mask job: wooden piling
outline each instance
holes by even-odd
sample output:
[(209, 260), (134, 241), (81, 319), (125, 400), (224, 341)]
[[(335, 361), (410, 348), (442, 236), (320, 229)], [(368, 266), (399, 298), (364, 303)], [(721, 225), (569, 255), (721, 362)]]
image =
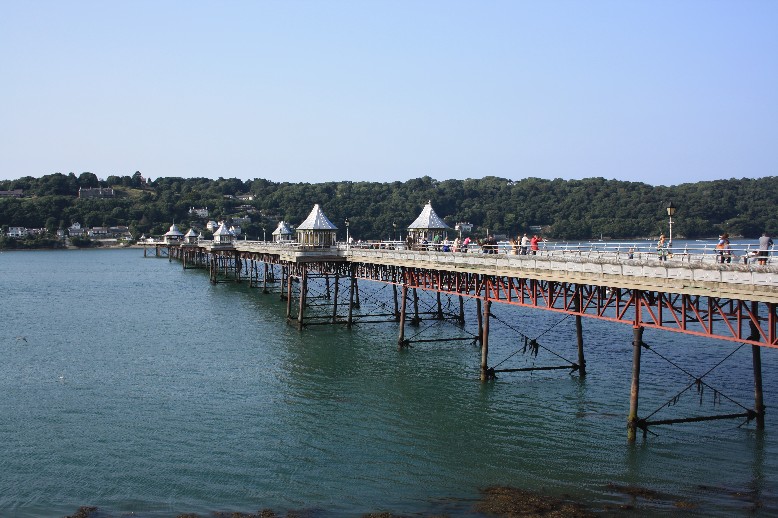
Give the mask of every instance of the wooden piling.
[(411, 321), (411, 325), (418, 326), (421, 320), (419, 316), (418, 297), (417, 288), (413, 287), (413, 294), (414, 316)]
[(299, 305), (298, 314), (298, 329), (302, 329), (307, 295), (307, 269), (303, 268), (301, 277), (300, 282)]
[(752, 358), (754, 377), (755, 398), (756, 428), (759, 430), (765, 430), (765, 410), (762, 387), (761, 353), (761, 347), (756, 345), (752, 345)]
[(406, 316), (407, 294), (408, 289), (407, 285), (403, 284), (402, 288), (402, 292), (400, 310), (399, 327), (399, 331), (398, 344), (400, 348), (404, 347), (406, 345), (404, 336)]
[(437, 290), (436, 294), (437, 312), (436, 317), (439, 321), (443, 319), (443, 314), (441, 298), (441, 292)]
[[(756, 413), (756, 428), (759, 430), (765, 430), (765, 409), (763, 396), (761, 358), (761, 347), (757, 345), (752, 344), (752, 360), (754, 383), (754, 409)], [(754, 322), (750, 322), (751, 330), (750, 340), (759, 340), (759, 334), (757, 326)], [(758, 302), (751, 302), (751, 310), (754, 319), (758, 319)]]
[(578, 361), (578, 371), (580, 376), (586, 376), (586, 364), (584, 354), (584, 347), (582, 325), (582, 317), (580, 313), (581, 309), (581, 290), (579, 285), (576, 285), (574, 297), (574, 308), (576, 313), (575, 318), (575, 323), (577, 343)]
[(482, 340), (483, 332), (482, 304), (481, 298), (476, 298), (477, 327), (477, 340), (479, 341), (479, 345)]
[(489, 327), (491, 302), (488, 298), (484, 303), (483, 318), (483, 325), (481, 335), (481, 362), (480, 377), (481, 381), (486, 381), (493, 377), (488, 368), (488, 343)]
[(460, 326), (464, 326), (465, 324), (464, 300), (463, 296), (459, 294), (458, 298), (459, 304), (459, 314), (458, 321)]
[(286, 305), (286, 317), (288, 321), (291, 316), (291, 312), (292, 298), (291, 294), (292, 286), (292, 277), (289, 272), (287, 267), (286, 278), (286, 294), (287, 292), (286, 300), (287, 304)]
[(400, 319), (400, 313), (398, 307), (398, 296), (397, 285), (392, 283), (394, 309), (395, 321), (399, 321)]
[(642, 325), (633, 327), (633, 356), (632, 377), (630, 397), (630, 407), (628, 419), (628, 433), (627, 437), (629, 442), (635, 442), (636, 438), (638, 419), (639, 385), (641, 356), (643, 343), (642, 341), (643, 329)]
[(352, 327), (353, 319), (354, 297), (356, 285), (356, 267), (353, 263), (350, 268), (350, 281), (349, 304), (347, 322), (347, 327), (350, 328)]

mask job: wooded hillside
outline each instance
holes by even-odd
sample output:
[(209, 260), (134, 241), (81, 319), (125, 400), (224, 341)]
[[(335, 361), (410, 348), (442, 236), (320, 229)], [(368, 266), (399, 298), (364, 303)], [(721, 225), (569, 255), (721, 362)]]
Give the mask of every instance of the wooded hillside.
[[(369, 182), (277, 183), (265, 180), (160, 178), (146, 184), (138, 171), (132, 176), (111, 176), (101, 181), (93, 173), (47, 175), (40, 178), (27, 177), (0, 183), (0, 191), (23, 190), (23, 197), (0, 197), (0, 226), (46, 227), (53, 231), (79, 221), (84, 227), (126, 225), (135, 234), (163, 234), (174, 220), (184, 233), (190, 226), (204, 227), (206, 220), (189, 214), (189, 208), (208, 208), (214, 220), (248, 215), (253, 222), (242, 227), (251, 240), (262, 236), (264, 227), (268, 239), (280, 219), (296, 225), (306, 217), (314, 203), (319, 203), (327, 216), (343, 231), (345, 218), (349, 218), (351, 235), (363, 239), (385, 239), (393, 236), (394, 222), (399, 232), (414, 220), (429, 199), (436, 212), (453, 227), (458, 222), (472, 222), (476, 236), (489, 233), (511, 235), (529, 230), (530, 226), (543, 226), (546, 238), (582, 240), (601, 237), (619, 239), (654, 236), (667, 231), (666, 206), (671, 200), (676, 207), (674, 237), (694, 238), (715, 236), (725, 231), (734, 236), (757, 237), (764, 231), (778, 235), (778, 177), (720, 180), (667, 187), (598, 178), (572, 180), (527, 178), (517, 181), (494, 177), (440, 181), (427, 177), (392, 183)], [(78, 188), (114, 187), (114, 198), (78, 198)], [(254, 201), (243, 201), (234, 197), (243, 194), (254, 194)]]

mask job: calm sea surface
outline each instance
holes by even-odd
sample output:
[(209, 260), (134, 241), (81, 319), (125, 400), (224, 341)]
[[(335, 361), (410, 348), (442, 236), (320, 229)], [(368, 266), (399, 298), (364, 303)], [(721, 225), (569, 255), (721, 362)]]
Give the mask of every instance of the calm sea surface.
[[(61, 517), (89, 504), (115, 516), (165, 517), (187, 512), (206, 516), (215, 511), (307, 510), (316, 516), (356, 516), (369, 512), (470, 516), (480, 488), (505, 485), (576, 499), (609, 516), (778, 516), (778, 418), (770, 410), (778, 399), (778, 350), (762, 349), (767, 428), (764, 434), (737, 420), (653, 428), (656, 434), (627, 445), (626, 430), (631, 374), (631, 327), (584, 318), (588, 375), (584, 381), (567, 371), (503, 374), (493, 383), (478, 382), (480, 352), (468, 341), (422, 343), (398, 352), (396, 323), (309, 327), (301, 332), (285, 323), (285, 305), (277, 294), (232, 284), (211, 285), (204, 270), (182, 270), (180, 263), (148, 258), (136, 250), (0, 253), (0, 517)], [(699, 376), (734, 351), (733, 355), (704, 378), (710, 387), (692, 388), (653, 418), (735, 413), (754, 406), (750, 346), (648, 330), (643, 337), (653, 350), (643, 352), (640, 411), (642, 417), (663, 406), (693, 381), (664, 358)], [(575, 360), (575, 320), (556, 313), (495, 306), (490, 339), (490, 364), (511, 367), (563, 364), (553, 353)], [(475, 333), (475, 305), (468, 301), (465, 330), (451, 323), (426, 322), (405, 332), (417, 338), (455, 337)], [(361, 282), (362, 313), (385, 313), (392, 303), (390, 286)], [(544, 345), (537, 357), (523, 353), (519, 330)], [(428, 308), (433, 298), (424, 294), (420, 306)]]

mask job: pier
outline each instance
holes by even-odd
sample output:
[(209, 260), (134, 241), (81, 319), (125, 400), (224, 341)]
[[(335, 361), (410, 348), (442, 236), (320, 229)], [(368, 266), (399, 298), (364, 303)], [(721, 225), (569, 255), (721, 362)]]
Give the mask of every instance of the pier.
[[(551, 249), (537, 255), (488, 254), (475, 251), (464, 253), (398, 249), (399, 244), (374, 244), (364, 248), (340, 244), (323, 247), (255, 241), (234, 241), (227, 245), (204, 242), (193, 244), (162, 243), (153, 245), (154, 256), (180, 260), (184, 268), (207, 268), (211, 282), (245, 282), (266, 292), (276, 291), (287, 306), (287, 319), (300, 327), (333, 323), (354, 324), (354, 308), (359, 306), (359, 281), (389, 283), (393, 288), (393, 303), (387, 313), (372, 316), (398, 323), (398, 347), (408, 346), (405, 328), (419, 319), (417, 289), (431, 292), (459, 297), (477, 299), (482, 380), (489, 380), (499, 371), (490, 367), (488, 352), (490, 312), (493, 304), (507, 304), (569, 314), (576, 318), (579, 359), (571, 365), (547, 367), (574, 370), (585, 376), (584, 339), (581, 317), (600, 319), (633, 326), (633, 381), (628, 422), (628, 438), (633, 441), (637, 430), (664, 424), (731, 418), (755, 420), (757, 428), (764, 428), (764, 405), (761, 387), (761, 348), (778, 348), (778, 267), (741, 264), (720, 265), (711, 261), (685, 260), (630, 259), (608, 252), (593, 254)], [(638, 412), (641, 351), (648, 347), (641, 339), (645, 327), (748, 344), (752, 346), (755, 394), (754, 408), (735, 414), (691, 417), (685, 419), (654, 421), (640, 420)], [(333, 310), (324, 318), (320, 312), (308, 317), (305, 309), (310, 305), (308, 287), (313, 279), (322, 279)], [(339, 293), (344, 282), (348, 295), (347, 307), (338, 307)], [(439, 304), (433, 314), (442, 312)]]
[[(246, 282), (266, 293), (277, 292), (286, 305), (286, 320), (301, 328), (316, 325), (391, 322), (398, 326), (398, 348), (421, 342), (470, 340), (480, 348), (480, 379), (486, 383), (500, 373), (536, 370), (567, 370), (586, 376), (584, 317), (632, 326), (632, 381), (627, 429), (628, 441), (635, 441), (638, 429), (646, 435), (653, 426), (739, 418), (764, 430), (765, 407), (762, 386), (761, 348), (778, 348), (778, 268), (769, 264), (773, 257), (762, 260), (751, 249), (740, 250), (743, 260), (723, 262), (712, 250), (654, 250), (600, 243), (551, 245), (522, 255), (514, 246), (492, 245), (485, 250), (475, 246), (459, 251), (426, 241), (432, 229), (448, 228), (428, 205), (411, 227), (408, 240), (360, 244), (336, 242), (334, 226), (316, 205), (309, 218), (297, 228), (298, 239), (293, 242), (281, 221), (273, 242), (237, 240), (221, 227), (210, 242), (186, 237), (172, 226), (163, 243), (147, 243), (143, 254), (179, 260), (184, 268), (207, 268), (211, 282)], [(754, 401), (752, 408), (736, 403), (742, 411), (728, 414), (700, 415), (663, 420), (639, 417), (641, 353), (652, 348), (643, 341), (643, 329), (655, 329), (742, 344), (751, 347), (753, 369)], [(577, 358), (555, 365), (511, 369), (489, 364), (489, 333), (495, 305), (509, 305), (548, 311), (575, 318)], [(477, 332), (473, 337), (408, 339), (405, 326), (418, 326), (423, 319), (446, 320), (465, 325), (464, 299), (476, 301)], [(372, 312), (361, 318), (354, 313), (360, 306), (359, 281), (392, 286), (391, 302), (382, 303), (383, 312)], [(524, 350), (536, 355), (542, 344), (517, 330), (524, 340)], [(419, 291), (435, 297), (427, 311), (420, 311)], [(705, 387), (705, 379), (684, 372), (694, 378), (690, 386)], [(452, 296), (459, 311), (449, 309)], [(315, 284), (320, 292), (311, 295), (310, 287)], [(442, 295), (450, 301), (444, 312)]]

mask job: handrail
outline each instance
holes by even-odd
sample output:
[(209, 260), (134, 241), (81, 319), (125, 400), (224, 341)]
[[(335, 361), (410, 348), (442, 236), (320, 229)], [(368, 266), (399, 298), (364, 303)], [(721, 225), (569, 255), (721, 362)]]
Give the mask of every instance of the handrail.
[[(766, 265), (775, 263), (776, 251), (772, 249), (761, 255), (756, 243), (733, 243), (725, 250), (717, 250), (713, 242), (704, 242), (695, 246), (686, 241), (682, 248), (674, 246), (665, 246), (659, 250), (653, 242), (557, 242), (542, 241), (536, 251), (528, 250), (526, 255), (547, 256), (568, 256), (597, 259), (601, 258), (644, 261), (648, 260), (690, 263)], [(231, 246), (293, 251), (320, 251), (333, 250), (339, 252), (358, 250), (409, 251), (405, 241), (379, 241), (347, 243), (339, 242), (331, 246), (310, 245), (291, 242), (237, 240), (230, 243), (215, 243), (211, 241), (199, 241), (199, 246)], [(454, 250), (451, 243), (417, 245), (410, 250), (422, 253), (427, 252), (460, 254), (513, 255), (521, 255), (520, 248), (507, 241), (499, 241), (495, 249), (486, 249), (472, 242), (466, 250)], [(166, 243), (162, 241), (139, 243), (147, 246), (184, 243)]]

